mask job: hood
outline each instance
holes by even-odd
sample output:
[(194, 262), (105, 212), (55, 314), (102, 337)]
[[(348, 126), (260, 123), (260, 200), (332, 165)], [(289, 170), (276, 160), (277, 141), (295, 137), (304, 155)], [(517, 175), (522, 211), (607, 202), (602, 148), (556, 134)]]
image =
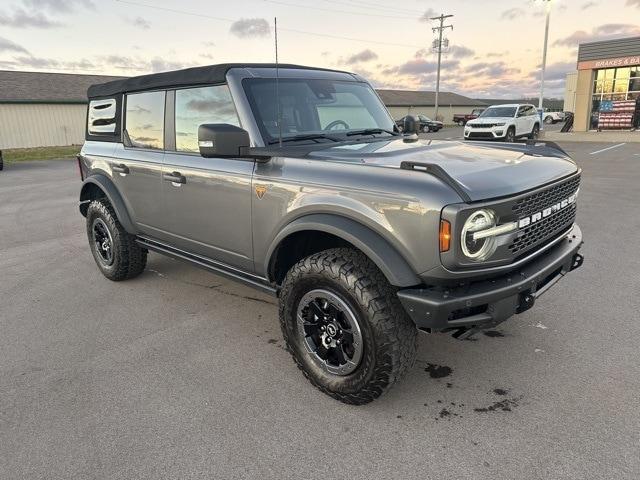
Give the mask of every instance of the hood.
[[(307, 158), (314, 158), (330, 161), (356, 163), (385, 168), (400, 168), (401, 162), (417, 162), (435, 165), (445, 172), (472, 201), (482, 200), (512, 195), (523, 192), (560, 179), (578, 171), (577, 165), (558, 147), (540, 142), (536, 145), (516, 144), (480, 144), (471, 142), (422, 140), (408, 142), (402, 138), (393, 140), (343, 145), (308, 152)], [(426, 175), (424, 171), (416, 170), (415, 175)]]
[(515, 119), (512, 117), (479, 117), (468, 121), (467, 123), (472, 125), (474, 124), (497, 123), (503, 123), (501, 122), (507, 123)]

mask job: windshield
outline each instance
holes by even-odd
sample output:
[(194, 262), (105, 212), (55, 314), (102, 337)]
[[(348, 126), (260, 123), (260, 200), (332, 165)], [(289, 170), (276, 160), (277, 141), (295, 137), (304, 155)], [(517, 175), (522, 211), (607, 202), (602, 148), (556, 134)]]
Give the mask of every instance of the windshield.
[(479, 115), (480, 118), (491, 117), (514, 117), (516, 112), (516, 107), (490, 107), (485, 110)]
[(276, 79), (244, 79), (243, 85), (254, 114), (256, 121), (267, 144), (277, 142), (279, 135), (277, 97), (280, 104), (281, 127), (283, 140), (294, 141), (308, 141), (320, 139), (337, 140), (354, 140), (354, 134), (388, 136), (393, 134), (394, 123), (379, 98), (368, 84), (359, 82), (310, 79), (279, 79), (278, 95), (276, 95)]

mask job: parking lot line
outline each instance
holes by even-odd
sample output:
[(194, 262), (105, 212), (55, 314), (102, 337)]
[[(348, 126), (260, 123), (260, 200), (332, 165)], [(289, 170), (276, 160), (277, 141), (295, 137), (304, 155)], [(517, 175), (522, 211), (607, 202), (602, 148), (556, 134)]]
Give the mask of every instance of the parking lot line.
[(616, 148), (617, 148), (627, 144), (626, 143), (623, 143), (619, 144), (609, 147), (599, 150), (592, 152), (590, 152), (590, 155), (592, 155)]

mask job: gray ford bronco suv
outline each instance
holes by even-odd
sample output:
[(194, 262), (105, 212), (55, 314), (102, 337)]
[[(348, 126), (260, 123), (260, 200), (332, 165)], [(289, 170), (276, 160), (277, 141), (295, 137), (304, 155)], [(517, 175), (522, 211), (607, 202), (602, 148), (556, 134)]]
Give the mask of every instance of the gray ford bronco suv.
[(277, 296), (283, 337), (295, 361), (310, 382), (330, 396), (347, 403), (364, 404), (377, 398), (404, 374), (415, 361), (417, 332), (449, 332), (461, 339), (531, 308), (539, 296), (582, 263), (582, 233), (574, 222), (581, 170), (559, 147), (549, 143), (506, 144), (419, 140), (409, 117), (403, 136), (374, 90), (363, 78), (351, 73), (292, 65), (224, 64), (117, 80), (89, 88), (86, 140), (78, 159), (81, 174), (80, 211), (85, 217), (90, 248), (100, 271), (112, 281), (134, 278), (144, 270), (148, 251), (169, 255)]

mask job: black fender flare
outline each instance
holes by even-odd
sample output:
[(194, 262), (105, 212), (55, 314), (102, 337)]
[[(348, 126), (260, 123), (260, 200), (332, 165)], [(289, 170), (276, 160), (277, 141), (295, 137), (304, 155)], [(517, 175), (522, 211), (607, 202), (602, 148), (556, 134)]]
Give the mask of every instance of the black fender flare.
[(361, 223), (339, 215), (327, 214), (309, 214), (294, 220), (285, 226), (273, 240), (267, 252), (265, 259), (264, 271), (268, 273), (278, 245), (291, 234), (301, 231), (320, 231), (334, 235), (350, 243), (364, 253), (369, 259), (375, 263), (392, 285), (399, 287), (406, 287), (418, 285), (421, 281), (404, 257), (385, 239), (379, 234)]
[(89, 201), (92, 199), (91, 194), (92, 186), (99, 188), (107, 198), (112, 206), (120, 223), (127, 232), (133, 234), (138, 234), (137, 229), (132, 221), (121, 195), (111, 180), (106, 175), (100, 174), (95, 174), (86, 178), (83, 183), (80, 194), (80, 203), (79, 208), (82, 215), (86, 216)]

